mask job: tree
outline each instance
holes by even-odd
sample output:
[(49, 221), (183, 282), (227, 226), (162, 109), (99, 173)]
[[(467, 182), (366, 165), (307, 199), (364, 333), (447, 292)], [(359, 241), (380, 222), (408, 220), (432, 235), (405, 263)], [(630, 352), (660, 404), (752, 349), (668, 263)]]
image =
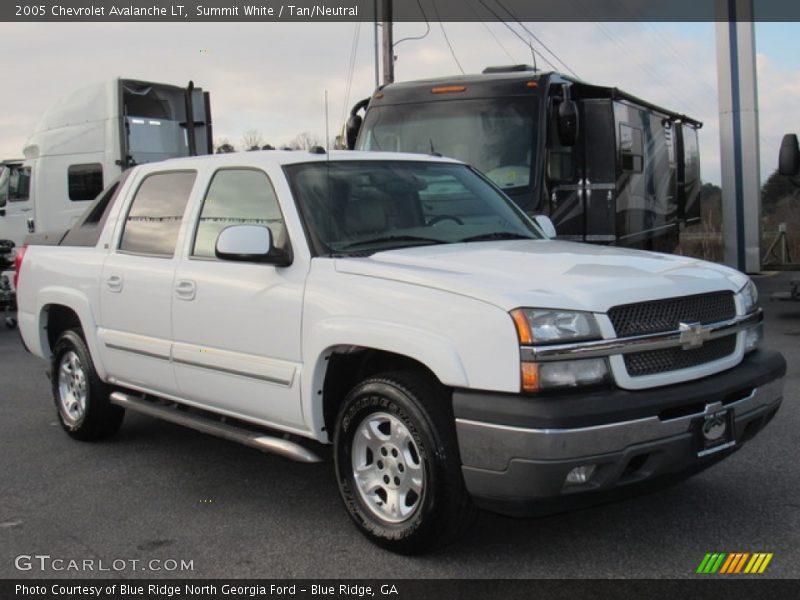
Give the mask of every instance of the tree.
[(235, 147), (231, 144), (227, 138), (222, 138), (218, 140), (214, 143), (216, 153), (231, 153), (236, 151)]
[(243, 138), (242, 136), (243, 147), (249, 151), (260, 150), (263, 142), (263, 136), (259, 131), (254, 129), (250, 129), (244, 133)]
[(791, 198), (793, 203), (800, 200), (800, 176), (797, 175), (791, 176), (780, 175), (777, 169), (766, 181), (763, 185), (761, 190), (762, 202), (762, 209), (766, 212), (772, 212), (781, 202), (784, 198)]
[(307, 150), (315, 146), (320, 146), (323, 144), (316, 135), (309, 132), (302, 132), (285, 145), (291, 150)]

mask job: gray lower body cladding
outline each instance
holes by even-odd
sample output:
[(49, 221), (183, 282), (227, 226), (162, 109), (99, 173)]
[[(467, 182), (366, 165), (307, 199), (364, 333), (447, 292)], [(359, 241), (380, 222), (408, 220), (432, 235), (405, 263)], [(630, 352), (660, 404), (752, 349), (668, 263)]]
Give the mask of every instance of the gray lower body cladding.
[[(759, 351), (747, 355), (742, 363), (731, 370), (695, 381), (661, 388), (637, 391), (609, 390), (564, 394), (542, 397), (496, 394), (457, 390), (453, 398), (462, 467), (467, 488), (480, 506), (506, 514), (534, 514), (575, 504), (612, 492), (665, 478), (682, 476), (703, 469), (733, 452), (759, 432), (776, 413), (781, 403), (786, 362), (778, 352)], [(725, 438), (706, 448), (701, 429), (715, 415), (726, 421)], [(584, 482), (569, 482), (566, 477), (574, 468), (595, 465), (590, 477)]]

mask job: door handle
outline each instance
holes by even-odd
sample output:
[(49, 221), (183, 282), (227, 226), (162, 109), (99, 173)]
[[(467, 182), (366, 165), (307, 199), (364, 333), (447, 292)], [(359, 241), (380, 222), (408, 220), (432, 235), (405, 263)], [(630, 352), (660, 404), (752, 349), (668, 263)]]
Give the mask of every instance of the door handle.
[(111, 275), (106, 279), (106, 283), (107, 287), (110, 291), (114, 293), (118, 293), (122, 291), (123, 287), (123, 277), (116, 275)]
[(196, 295), (196, 285), (194, 281), (188, 280), (181, 280), (177, 282), (175, 290), (177, 297), (183, 300), (190, 301), (194, 299)]

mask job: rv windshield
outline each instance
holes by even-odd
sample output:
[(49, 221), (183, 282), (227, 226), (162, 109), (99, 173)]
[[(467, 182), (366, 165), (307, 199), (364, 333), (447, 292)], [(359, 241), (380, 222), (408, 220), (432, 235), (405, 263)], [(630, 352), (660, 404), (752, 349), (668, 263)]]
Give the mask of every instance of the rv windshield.
[(402, 247), (501, 240), (540, 239), (545, 236), (508, 197), (498, 191), (469, 167), (459, 164), (428, 162), (371, 160), (367, 161), (332, 161), (291, 165), (284, 167), (307, 228), (318, 254), (361, 255)]
[(434, 153), (464, 161), (480, 170), (503, 189), (527, 187), (531, 181), (531, 167), (534, 150), (533, 144), (538, 101), (534, 97), (515, 98), (452, 100), (398, 105), (370, 106), (359, 139), (359, 149), (421, 153), (427, 154)]

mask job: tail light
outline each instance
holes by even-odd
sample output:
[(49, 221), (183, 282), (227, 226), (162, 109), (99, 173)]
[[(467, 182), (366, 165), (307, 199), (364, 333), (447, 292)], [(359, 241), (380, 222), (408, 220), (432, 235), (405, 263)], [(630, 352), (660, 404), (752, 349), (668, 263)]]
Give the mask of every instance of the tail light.
[(13, 280), (14, 288), (17, 289), (18, 287), (18, 283), (24, 256), (28, 245), (23, 245), (22, 247), (18, 248), (15, 257), (15, 271), (13, 276)]

